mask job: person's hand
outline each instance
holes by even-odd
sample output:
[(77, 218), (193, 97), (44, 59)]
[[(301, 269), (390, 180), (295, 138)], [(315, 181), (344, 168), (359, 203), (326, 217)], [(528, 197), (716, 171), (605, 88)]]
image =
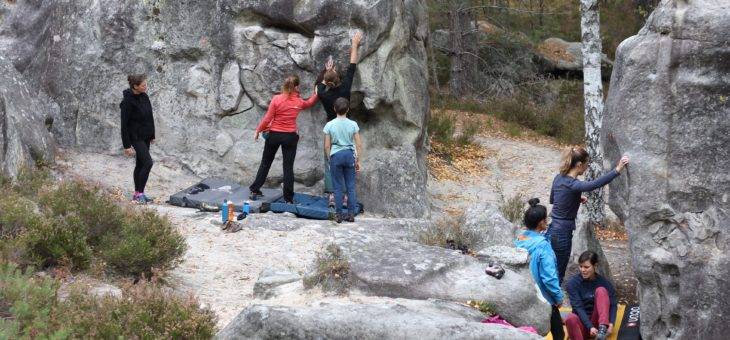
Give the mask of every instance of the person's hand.
[(254, 140), (257, 141), (259, 140), (260, 132), (258, 131), (256, 131)]
[(124, 155), (130, 157), (135, 155), (133, 148), (128, 148), (124, 149)]
[(563, 302), (561, 302), (563, 301), (559, 302), (554, 305), (556, 308), (560, 308), (562, 306)]
[(352, 38), (352, 45), (357, 46), (359, 46), (360, 43), (362, 38), (362, 32), (358, 30)]
[(629, 157), (627, 156), (623, 156), (618, 162), (616, 167), (616, 171), (620, 173), (625, 167), (629, 162)]
[(590, 330), (590, 337), (595, 337), (597, 335), (598, 331), (595, 327), (592, 327)]
[(607, 334), (611, 334), (612, 332), (613, 324), (611, 323), (609, 323), (607, 330)]
[(583, 204), (587, 203), (588, 200), (587, 197), (583, 196), (582, 195), (580, 200), (582, 205)]
[(360, 162), (359, 160), (356, 160), (355, 167), (356, 172), (360, 172), (361, 171), (361, 167)]
[(327, 63), (326, 61), (325, 68), (326, 70), (330, 70), (334, 68), (334, 62), (332, 57), (331, 54), (328, 58)]

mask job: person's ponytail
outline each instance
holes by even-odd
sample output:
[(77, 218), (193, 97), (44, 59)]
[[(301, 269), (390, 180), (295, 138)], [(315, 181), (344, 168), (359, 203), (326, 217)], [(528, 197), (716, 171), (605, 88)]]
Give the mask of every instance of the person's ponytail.
[(292, 75), (288, 77), (287, 77), (284, 82), (281, 89), (282, 94), (289, 95), (294, 92), (300, 81), (298, 76), (296, 75)]
[(571, 147), (565, 149), (561, 155), (561, 159), (559, 171), (561, 175), (565, 176), (566, 175), (580, 162), (584, 163), (588, 162), (589, 158), (588, 152), (582, 147)]

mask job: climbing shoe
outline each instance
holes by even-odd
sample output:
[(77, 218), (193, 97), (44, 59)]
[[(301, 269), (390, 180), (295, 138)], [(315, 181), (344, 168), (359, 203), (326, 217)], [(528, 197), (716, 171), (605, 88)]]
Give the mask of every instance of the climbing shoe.
[(501, 279), (506, 271), (498, 264), (494, 263), (490, 263), (488, 267), (485, 269), (485, 273), (497, 279)]
[(256, 191), (251, 191), (249, 197), (252, 200), (257, 200), (259, 196), (264, 196), (264, 194), (259, 190), (254, 190)]
[(601, 324), (598, 329), (597, 335), (596, 336), (596, 340), (604, 340), (606, 339), (608, 334), (607, 333), (608, 329), (607, 325)]

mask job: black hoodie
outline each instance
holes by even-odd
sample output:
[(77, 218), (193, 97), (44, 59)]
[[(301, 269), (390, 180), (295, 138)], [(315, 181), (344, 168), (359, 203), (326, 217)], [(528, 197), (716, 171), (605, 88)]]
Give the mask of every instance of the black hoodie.
[(147, 94), (143, 93), (137, 95), (133, 94), (132, 89), (127, 89), (123, 91), (123, 99), (120, 104), (121, 114), (121, 135), (124, 149), (131, 148), (132, 142), (141, 140), (144, 141), (155, 139), (155, 129), (151, 103)]

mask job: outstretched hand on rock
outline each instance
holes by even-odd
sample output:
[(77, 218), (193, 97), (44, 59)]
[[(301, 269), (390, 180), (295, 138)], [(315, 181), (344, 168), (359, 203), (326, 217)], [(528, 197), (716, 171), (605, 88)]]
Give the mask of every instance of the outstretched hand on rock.
[(616, 168), (615, 167), (616, 171), (620, 173), (625, 167), (629, 162), (629, 157), (625, 155), (618, 161)]

